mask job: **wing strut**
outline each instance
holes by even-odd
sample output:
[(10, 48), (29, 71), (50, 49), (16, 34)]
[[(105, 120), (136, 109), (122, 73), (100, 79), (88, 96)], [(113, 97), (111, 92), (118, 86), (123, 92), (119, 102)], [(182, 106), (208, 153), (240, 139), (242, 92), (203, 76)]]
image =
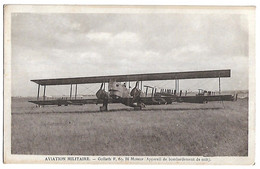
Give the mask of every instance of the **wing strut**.
[(221, 85), (220, 78), (220, 74), (219, 76), (219, 94), (221, 94)]
[(37, 98), (37, 102), (39, 99), (40, 88), (40, 84), (38, 84), (38, 89)]
[(76, 101), (77, 93), (77, 85), (76, 83), (75, 90), (75, 99)]
[(175, 82), (175, 89), (178, 94), (179, 92), (179, 79), (176, 79)]
[(46, 85), (44, 85), (44, 88), (43, 99), (45, 102), (45, 98), (46, 96), (45, 97), (46, 89)]
[(72, 85), (71, 83), (70, 92), (70, 101), (72, 97)]

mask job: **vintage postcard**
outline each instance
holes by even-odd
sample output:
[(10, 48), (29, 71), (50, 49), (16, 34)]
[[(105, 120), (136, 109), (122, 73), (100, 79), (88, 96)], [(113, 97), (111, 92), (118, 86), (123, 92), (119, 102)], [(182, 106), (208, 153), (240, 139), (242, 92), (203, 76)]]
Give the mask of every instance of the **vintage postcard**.
[(173, 6), (98, 6), (34, 5), (5, 5), (4, 10), (4, 163), (61, 163), (118, 164), (236, 164), (253, 165), (255, 160), (255, 7)]

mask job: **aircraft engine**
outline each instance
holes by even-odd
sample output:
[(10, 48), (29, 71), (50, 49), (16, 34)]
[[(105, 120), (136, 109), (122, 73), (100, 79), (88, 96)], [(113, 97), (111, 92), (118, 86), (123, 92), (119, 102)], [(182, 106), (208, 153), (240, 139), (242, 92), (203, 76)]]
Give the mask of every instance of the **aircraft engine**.
[(108, 97), (108, 96), (107, 92), (103, 89), (99, 89), (96, 94), (97, 98), (103, 100), (103, 99), (107, 99)]
[(137, 88), (133, 88), (130, 93), (131, 96), (136, 97), (140, 96), (141, 94), (141, 90)]
[(100, 88), (96, 93), (97, 98), (103, 100), (103, 99), (107, 99), (108, 98), (108, 94), (103, 88), (102, 90), (103, 84), (103, 82)]
[(138, 82), (137, 82), (134, 88), (131, 90), (130, 95), (134, 97), (132, 98), (136, 98), (141, 96), (141, 90), (137, 88), (138, 84)]

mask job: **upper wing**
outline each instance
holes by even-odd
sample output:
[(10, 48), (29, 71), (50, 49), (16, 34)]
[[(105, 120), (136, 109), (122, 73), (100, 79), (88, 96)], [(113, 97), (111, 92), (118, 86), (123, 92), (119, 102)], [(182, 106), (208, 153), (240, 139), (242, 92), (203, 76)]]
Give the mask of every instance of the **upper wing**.
[(30, 80), (40, 85), (60, 85), (77, 84), (96, 83), (100, 83), (109, 82), (110, 80), (114, 80), (118, 82), (137, 81), (145, 81), (164, 80), (185, 79), (207, 78), (209, 78), (230, 77), (231, 73), (230, 69), (225, 69), (227, 70), (216, 70), (200, 71), (178, 72), (159, 73), (137, 74), (123, 75), (101, 76), (84, 77), (68, 78), (48, 79)]

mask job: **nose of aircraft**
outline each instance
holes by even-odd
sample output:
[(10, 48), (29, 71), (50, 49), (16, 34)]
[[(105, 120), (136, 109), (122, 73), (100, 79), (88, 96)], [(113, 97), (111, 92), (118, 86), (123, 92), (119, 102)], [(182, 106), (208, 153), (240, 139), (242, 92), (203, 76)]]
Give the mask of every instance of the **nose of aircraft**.
[(122, 97), (122, 92), (121, 91), (122, 89), (122, 85), (120, 83), (116, 82), (110, 82), (108, 87), (110, 95), (112, 98), (117, 98)]
[(110, 82), (108, 86), (108, 90), (110, 91), (114, 91), (118, 90), (119, 84), (116, 82)]

